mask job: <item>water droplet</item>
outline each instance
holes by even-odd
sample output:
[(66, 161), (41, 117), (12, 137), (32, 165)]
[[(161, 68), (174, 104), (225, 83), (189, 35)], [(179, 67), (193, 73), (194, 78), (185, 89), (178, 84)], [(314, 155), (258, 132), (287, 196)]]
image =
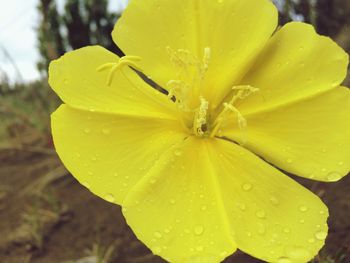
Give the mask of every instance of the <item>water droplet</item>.
[(165, 228), (164, 231), (166, 234), (170, 233), (170, 230), (167, 228)]
[(181, 156), (182, 155), (182, 151), (180, 149), (176, 149), (174, 152), (174, 155), (177, 156)]
[(261, 225), (260, 225), (258, 230), (258, 234), (263, 235), (266, 233), (266, 229), (265, 226)]
[(250, 191), (252, 188), (252, 184), (248, 183), (246, 183), (242, 185), (242, 189), (245, 191)]
[(283, 229), (283, 232), (286, 233), (290, 233), (290, 228), (287, 227)]
[(224, 1), (225, 0), (217, 0), (218, 4), (222, 4)]
[(238, 205), (240, 210), (245, 211), (246, 209), (246, 205), (244, 204), (240, 204)]
[(97, 157), (95, 156), (94, 156), (90, 159), (93, 161), (97, 161)]
[(319, 212), (322, 216), (323, 214), (324, 216), (325, 212), (324, 210), (320, 210)]
[(305, 222), (305, 220), (304, 219), (300, 219), (299, 222), (299, 223), (304, 224)]
[(157, 254), (161, 253), (162, 249), (159, 247), (155, 247), (151, 250), (156, 254)]
[(311, 238), (309, 239), (308, 240), (309, 243), (314, 243), (315, 241), (315, 239), (313, 238)]
[(176, 202), (176, 200), (174, 199), (170, 199), (170, 202), (173, 206)]
[(344, 164), (345, 163), (341, 161), (337, 164), (340, 166), (343, 166)]
[(202, 205), (201, 208), (202, 211), (204, 211), (208, 208), (207, 207), (206, 205)]
[(118, 172), (116, 172), (112, 175), (115, 177), (118, 177), (119, 176)]
[(109, 202), (114, 203), (115, 201), (115, 197), (111, 194), (106, 194), (104, 199)]
[(204, 231), (204, 227), (200, 225), (196, 226), (195, 225), (194, 232), (197, 236), (198, 235), (202, 235)]
[(261, 219), (265, 218), (266, 216), (266, 214), (264, 210), (259, 210), (256, 212), (256, 216)]
[(289, 164), (293, 163), (293, 160), (290, 158), (289, 158), (285, 161)]
[(337, 172), (330, 172), (327, 176), (327, 180), (333, 182), (337, 181), (341, 179), (341, 175)]
[(85, 128), (84, 131), (84, 133), (88, 134), (92, 131), (88, 128)]
[(155, 184), (157, 180), (155, 178), (151, 178), (150, 181), (151, 184)]
[(154, 236), (159, 239), (162, 238), (162, 234), (160, 232), (156, 232), (155, 231)]
[(302, 212), (306, 212), (308, 209), (308, 207), (304, 205), (303, 205), (299, 207), (299, 210)]
[(197, 246), (196, 249), (198, 252), (202, 252), (204, 250), (203, 246)]
[(315, 233), (315, 235), (316, 239), (321, 240), (325, 240), (327, 236), (327, 233), (323, 231), (319, 231)]
[(87, 172), (89, 176), (92, 176), (93, 174), (93, 172), (89, 171)]
[(276, 197), (272, 196), (271, 196), (269, 200), (270, 200), (271, 204), (276, 205), (280, 204), (279, 203), (279, 201)]
[(221, 255), (219, 256), (224, 257), (228, 255), (228, 252), (226, 251), (224, 251), (219, 254)]
[(103, 130), (102, 128), (102, 133), (105, 135), (109, 135), (110, 134), (110, 130), (105, 128)]

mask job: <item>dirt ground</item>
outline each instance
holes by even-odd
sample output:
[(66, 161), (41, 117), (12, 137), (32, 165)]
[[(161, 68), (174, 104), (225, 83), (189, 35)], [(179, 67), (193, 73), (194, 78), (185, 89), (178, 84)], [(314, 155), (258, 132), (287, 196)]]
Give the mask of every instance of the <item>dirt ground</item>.
[[(154, 255), (140, 242), (136, 238), (130, 229), (126, 224), (119, 207), (106, 202), (95, 196), (79, 184), (64, 169), (54, 152), (32, 153), (15, 150), (8, 150), (0, 152), (0, 263), (54, 263), (58, 262), (73, 263), (104, 263), (108, 262), (135, 263), (160, 263), (165, 261)], [(308, 187), (321, 196), (330, 209), (330, 232), (326, 245), (314, 262), (331, 263), (341, 263), (350, 262), (350, 175), (339, 182), (327, 184), (308, 182)], [(238, 252), (224, 262), (249, 263), (262, 262)]]

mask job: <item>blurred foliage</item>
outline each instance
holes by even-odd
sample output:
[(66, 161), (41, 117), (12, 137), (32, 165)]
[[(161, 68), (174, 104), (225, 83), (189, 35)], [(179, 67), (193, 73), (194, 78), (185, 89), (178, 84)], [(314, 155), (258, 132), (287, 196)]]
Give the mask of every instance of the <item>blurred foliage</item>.
[(38, 69), (44, 74), (46, 74), (48, 66), (51, 60), (55, 59), (62, 55), (67, 51), (89, 45), (99, 44), (120, 55), (120, 51), (112, 41), (111, 35), (114, 25), (120, 14), (115, 14), (108, 11), (108, 0), (65, 0), (65, 7), (64, 13), (60, 14), (57, 8), (56, 0), (40, 0), (38, 8), (40, 15), (40, 23), (37, 29), (38, 35), (39, 50), (41, 58), (38, 64)]

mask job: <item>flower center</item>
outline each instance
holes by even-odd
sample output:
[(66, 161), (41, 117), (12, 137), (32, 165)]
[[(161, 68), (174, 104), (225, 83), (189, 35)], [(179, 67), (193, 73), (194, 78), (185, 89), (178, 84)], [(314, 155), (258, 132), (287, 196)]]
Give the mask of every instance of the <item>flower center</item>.
[(235, 86), (231, 89), (235, 92), (231, 100), (222, 104), (222, 110), (218, 114), (214, 114), (215, 109), (209, 110), (209, 101), (201, 95), (201, 90), (202, 82), (209, 67), (211, 56), (211, 50), (208, 46), (204, 49), (202, 61), (190, 53), (190, 51), (183, 49), (174, 50), (169, 47), (167, 47), (171, 62), (177, 70), (177, 74), (176, 79), (171, 80), (166, 84), (169, 91), (168, 97), (177, 104), (179, 111), (184, 112), (182, 121), (188, 129), (190, 133), (200, 137), (215, 137), (220, 133), (220, 129), (228, 120), (232, 114), (236, 115), (238, 125), (240, 130), (244, 130), (247, 125), (247, 121), (235, 106), (235, 104), (238, 100), (242, 100), (259, 90), (248, 85)]

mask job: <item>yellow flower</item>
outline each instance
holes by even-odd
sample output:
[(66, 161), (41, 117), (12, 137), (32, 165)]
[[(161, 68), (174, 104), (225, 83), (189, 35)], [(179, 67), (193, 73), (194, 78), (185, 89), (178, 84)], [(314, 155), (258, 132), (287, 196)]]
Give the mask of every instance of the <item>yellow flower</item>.
[[(94, 193), (108, 201), (122, 205), (124, 215), (138, 237), (156, 254), (171, 262), (219, 262), (234, 252), (237, 248), (253, 256), (269, 262), (308, 262), (324, 244), (327, 233), (328, 209), (318, 197), (275, 168), (272, 164), (287, 172), (319, 181), (337, 181), (350, 171), (350, 91), (339, 86), (347, 74), (348, 55), (330, 39), (316, 34), (312, 26), (302, 23), (289, 23), (272, 35), (277, 26), (277, 10), (269, 0), (132, 0), (112, 33), (115, 41), (128, 56), (120, 58), (99, 46), (91, 46), (68, 53), (50, 64), (49, 81), (52, 87), (65, 103), (52, 116), (52, 131), (57, 152), (65, 165), (80, 182)], [(141, 71), (152, 79), (146, 81), (130, 67)], [(152, 87), (156, 84), (168, 91), (162, 93)]]

